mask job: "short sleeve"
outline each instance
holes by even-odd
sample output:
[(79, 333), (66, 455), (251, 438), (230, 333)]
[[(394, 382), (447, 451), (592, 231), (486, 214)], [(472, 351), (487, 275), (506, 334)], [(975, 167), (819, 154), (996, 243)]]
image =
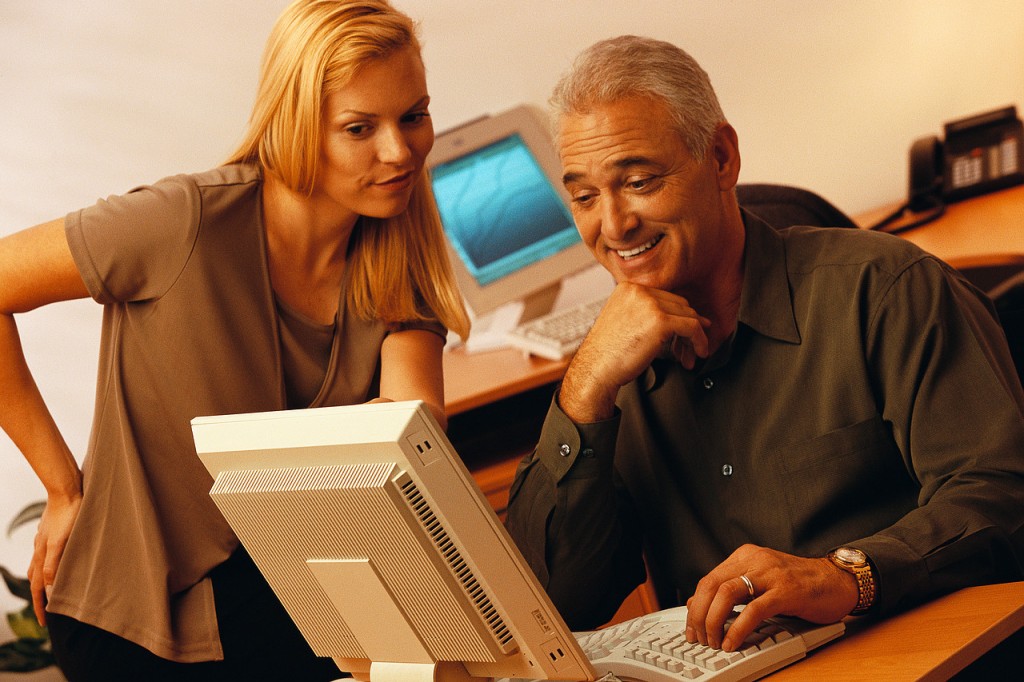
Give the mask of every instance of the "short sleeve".
[(151, 185), (138, 187), (125, 194), (98, 201), (95, 205), (70, 213), (66, 218), (66, 233), (73, 257), (91, 296), (100, 303), (158, 299), (176, 280), (193, 249), (200, 222), (201, 201), (196, 183), (187, 176), (175, 176)]
[(436, 333), (443, 339), (447, 338), (448, 329), (438, 320), (436, 314), (428, 305), (419, 291), (415, 291), (416, 308), (421, 319), (404, 320), (399, 322), (392, 323), (387, 325), (387, 332), (391, 333), (413, 329), (429, 331)]

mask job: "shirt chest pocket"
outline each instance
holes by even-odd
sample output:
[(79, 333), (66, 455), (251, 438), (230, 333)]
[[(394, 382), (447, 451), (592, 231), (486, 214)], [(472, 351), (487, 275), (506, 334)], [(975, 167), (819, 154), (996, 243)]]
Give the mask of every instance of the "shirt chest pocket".
[(875, 417), (766, 453), (761, 462), (766, 469), (761, 473), (779, 485), (788, 515), (787, 541), (792, 550), (812, 554), (819, 553), (835, 545), (865, 536), (887, 526), (915, 504), (916, 488), (903, 463), (903, 459), (884, 422)]

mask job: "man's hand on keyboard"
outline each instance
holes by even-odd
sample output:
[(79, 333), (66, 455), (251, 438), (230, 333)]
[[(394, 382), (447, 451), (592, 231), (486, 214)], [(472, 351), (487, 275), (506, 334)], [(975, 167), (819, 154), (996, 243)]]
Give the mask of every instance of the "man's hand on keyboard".
[(643, 371), (667, 344), (671, 343), (672, 351), (685, 367), (692, 368), (697, 357), (706, 357), (708, 353), (708, 339), (704, 329), (711, 323), (695, 311), (685, 299), (671, 293), (626, 282), (616, 286), (596, 321), (571, 362), (564, 377), (559, 402), (566, 415), (578, 422), (593, 422), (611, 417), (614, 413), (614, 401), (620, 387), (630, 382)]
[[(734, 650), (761, 621), (776, 615), (795, 616), (814, 623), (831, 623), (839, 621), (853, 610), (857, 602), (857, 585), (852, 575), (841, 570), (825, 558), (802, 558), (754, 545), (743, 545), (698, 583), (695, 593), (688, 601), (687, 640), (730, 651)], [(725, 633), (723, 625), (740, 603), (746, 605)]]

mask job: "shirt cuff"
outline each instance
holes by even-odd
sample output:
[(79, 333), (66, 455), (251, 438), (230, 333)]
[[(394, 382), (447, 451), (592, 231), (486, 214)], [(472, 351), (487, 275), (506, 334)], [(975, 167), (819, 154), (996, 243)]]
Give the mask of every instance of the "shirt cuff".
[(876, 613), (887, 614), (902, 606), (902, 599), (907, 595), (914, 594), (915, 590), (931, 583), (933, 577), (929, 575), (924, 559), (914, 558), (915, 554), (912, 549), (897, 539), (879, 534), (845, 544), (861, 549), (867, 556), (872, 567), (876, 584), (876, 597), (872, 611)]
[(556, 391), (544, 423), (535, 455), (551, 474), (557, 484), (566, 478), (590, 478), (611, 470), (621, 415), (617, 407), (613, 417), (598, 422), (579, 424), (572, 421), (560, 408)]

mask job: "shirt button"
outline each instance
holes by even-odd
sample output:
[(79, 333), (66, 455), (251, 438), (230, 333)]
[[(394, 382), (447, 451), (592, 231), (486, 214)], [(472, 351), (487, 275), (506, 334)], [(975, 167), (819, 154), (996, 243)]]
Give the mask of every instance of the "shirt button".
[(732, 475), (734, 470), (732, 464), (724, 464), (721, 469), (722, 475), (728, 477)]
[(571, 453), (571, 449), (569, 445), (564, 443), (559, 446), (559, 453), (564, 457), (568, 457)]
[(714, 382), (712, 378), (708, 377), (703, 380), (703, 387), (708, 390), (712, 389), (714, 385)]

